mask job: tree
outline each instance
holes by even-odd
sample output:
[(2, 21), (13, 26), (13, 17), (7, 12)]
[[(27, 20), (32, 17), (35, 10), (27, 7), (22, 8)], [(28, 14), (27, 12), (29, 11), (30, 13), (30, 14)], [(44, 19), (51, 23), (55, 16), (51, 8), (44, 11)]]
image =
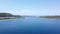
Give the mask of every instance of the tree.
[(8, 13), (0, 13), (0, 17), (9, 17), (14, 16), (12, 14)]

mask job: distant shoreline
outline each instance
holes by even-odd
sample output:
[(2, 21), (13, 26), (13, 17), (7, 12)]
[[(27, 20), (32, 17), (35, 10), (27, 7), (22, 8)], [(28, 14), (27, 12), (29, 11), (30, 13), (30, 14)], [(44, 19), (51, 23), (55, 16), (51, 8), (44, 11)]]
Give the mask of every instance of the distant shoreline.
[(40, 18), (60, 18), (60, 16), (40, 16)]
[(0, 20), (4, 20), (11, 19), (16, 19), (18, 17), (0, 17)]
[(24, 16), (17, 15), (14, 15), (10, 13), (0, 13), (0, 20), (12, 19), (20, 18)]

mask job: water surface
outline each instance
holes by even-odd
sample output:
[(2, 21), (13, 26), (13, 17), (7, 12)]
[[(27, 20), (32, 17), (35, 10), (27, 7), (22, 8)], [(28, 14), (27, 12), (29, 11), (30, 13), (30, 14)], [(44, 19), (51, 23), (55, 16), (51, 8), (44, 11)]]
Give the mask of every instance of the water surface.
[(0, 34), (60, 34), (60, 19), (53, 19), (43, 18), (31, 17), (28, 17), (19, 19), (6, 20), (0, 20)]

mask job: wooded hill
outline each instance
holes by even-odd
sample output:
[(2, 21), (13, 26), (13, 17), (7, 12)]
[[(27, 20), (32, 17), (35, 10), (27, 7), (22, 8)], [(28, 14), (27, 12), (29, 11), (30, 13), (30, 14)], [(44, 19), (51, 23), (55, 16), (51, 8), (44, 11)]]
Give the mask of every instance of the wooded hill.
[(22, 17), (19, 15), (14, 15), (10, 13), (0, 13), (0, 17)]

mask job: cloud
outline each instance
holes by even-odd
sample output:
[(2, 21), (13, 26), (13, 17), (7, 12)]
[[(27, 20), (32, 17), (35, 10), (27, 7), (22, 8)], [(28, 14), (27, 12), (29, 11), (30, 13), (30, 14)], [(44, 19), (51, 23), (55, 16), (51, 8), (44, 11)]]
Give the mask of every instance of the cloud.
[(24, 9), (24, 10), (17, 11), (15, 12), (21, 15), (36, 15), (37, 13), (37, 12), (32, 10), (28, 10)]
[(55, 9), (44, 9), (32, 10), (22, 9), (20, 10), (14, 10), (4, 11), (0, 11), (0, 12), (4, 12), (11, 13), (15, 15), (34, 15), (38, 16), (43, 15), (60, 15), (60, 14), (59, 10)]
[(0, 11), (0, 12), (4, 12), (11, 13), (15, 15), (36, 15), (37, 13), (38, 12), (31, 10), (24, 9), (20, 10), (14, 10), (4, 11)]

